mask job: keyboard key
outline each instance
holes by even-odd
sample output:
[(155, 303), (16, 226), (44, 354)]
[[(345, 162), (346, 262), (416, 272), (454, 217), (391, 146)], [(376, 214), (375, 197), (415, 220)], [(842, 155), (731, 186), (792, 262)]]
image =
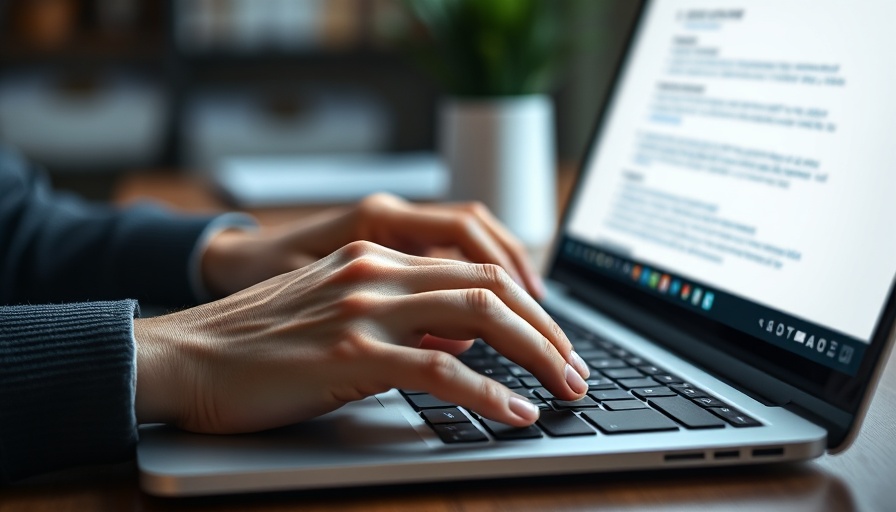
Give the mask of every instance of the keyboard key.
[(593, 359), (586, 361), (590, 366), (598, 370), (601, 370), (615, 368), (626, 368), (627, 364), (622, 359), (618, 359), (612, 358), (610, 359), (600, 358), (598, 359)]
[(656, 374), (652, 377), (663, 384), (675, 384), (684, 383), (681, 379), (672, 375), (666, 374)]
[(588, 411), (581, 413), (583, 417), (594, 424), (603, 432), (607, 434), (613, 434), (678, 430), (677, 425), (665, 416), (651, 409), (637, 409), (635, 410), (611, 411)]
[(454, 424), (445, 424), (433, 425), (433, 429), (443, 442), (448, 443), (481, 442), (488, 440), (487, 436), (478, 429), (471, 423), (456, 423)]
[(543, 386), (535, 377), (531, 377), (523, 376), (518, 379), (522, 384), (524, 386), (528, 388), (538, 388)]
[(672, 384), (667, 387), (674, 390), (679, 394), (688, 398), (708, 397), (708, 395), (701, 390), (693, 387), (689, 384)]
[(661, 397), (676, 396), (676, 393), (672, 390), (666, 387), (654, 387), (650, 388), (642, 388), (633, 390), (632, 393), (639, 398), (646, 400), (651, 397)]
[(706, 409), (724, 419), (730, 424), (735, 427), (748, 427), (761, 426), (762, 424), (758, 421), (736, 409), (727, 406), (725, 407), (717, 407)]
[(555, 437), (559, 437), (589, 435), (594, 435), (597, 433), (572, 411), (564, 410), (562, 411), (548, 411), (542, 412), (537, 424), (549, 435)]
[(518, 387), (522, 386), (519, 379), (509, 374), (506, 374), (498, 376), (492, 376), (493, 380), (510, 388)]
[(640, 357), (634, 356), (629, 356), (631, 357), (626, 357), (625, 360), (628, 364), (632, 366), (636, 366), (647, 365), (648, 363), (647, 361)]
[(610, 357), (609, 352), (599, 349), (594, 348), (580, 349), (576, 348), (579, 356), (586, 360), (591, 359), (605, 359)]
[(491, 366), (474, 368), (474, 370), (483, 375), (489, 377), (494, 377), (499, 376), (510, 375), (509, 371), (503, 367), (498, 365)]
[(554, 399), (554, 395), (549, 391), (545, 388), (542, 387), (531, 390), (532, 394), (546, 401), (550, 401)]
[(699, 397), (692, 399), (693, 402), (704, 407), (727, 407), (727, 404), (715, 398), (711, 397)]
[(631, 399), (633, 396), (626, 391), (617, 389), (615, 390), (600, 390), (588, 393), (589, 395), (596, 400), (601, 402), (609, 400), (614, 400)]
[(621, 379), (617, 381), (621, 386), (627, 389), (656, 387), (660, 384), (651, 378), (647, 377), (645, 378), (641, 378)]
[(642, 366), (636, 366), (640, 371), (647, 375), (652, 375), (664, 373), (662, 369), (652, 365), (646, 365)]
[(685, 426), (692, 429), (703, 428), (721, 428), (725, 426), (724, 422), (716, 416), (708, 412), (703, 408), (680, 396), (673, 397), (654, 397), (649, 399), (648, 403), (655, 408), (666, 414)]
[(485, 419), (481, 420), (489, 432), (493, 434), (496, 439), (501, 440), (508, 440), (527, 439), (540, 438), (544, 436), (536, 426), (530, 426), (521, 428), (515, 427), (491, 420)]
[(613, 379), (624, 379), (641, 377), (644, 375), (636, 369), (632, 368), (622, 368), (618, 369), (607, 369), (600, 372), (607, 377)]
[(422, 417), (429, 423), (433, 425), (439, 424), (460, 423), (467, 423), (471, 421), (456, 407), (451, 408), (439, 409), (428, 409), (421, 412)]
[(616, 411), (622, 410), (643, 409), (648, 407), (643, 401), (632, 399), (634, 400), (614, 400), (605, 402), (603, 405), (607, 410)]
[(420, 410), (426, 409), (449, 408), (454, 407), (455, 404), (442, 400), (428, 394), (419, 394), (417, 395), (409, 395), (405, 397), (415, 409)]
[(555, 408), (562, 409), (573, 409), (594, 408), (598, 408), (599, 404), (590, 397), (586, 396), (581, 399), (571, 401), (554, 399), (552, 402)]
[(618, 385), (611, 380), (606, 378), (593, 378), (586, 380), (586, 382), (590, 391), (599, 390), (613, 389), (617, 389)]

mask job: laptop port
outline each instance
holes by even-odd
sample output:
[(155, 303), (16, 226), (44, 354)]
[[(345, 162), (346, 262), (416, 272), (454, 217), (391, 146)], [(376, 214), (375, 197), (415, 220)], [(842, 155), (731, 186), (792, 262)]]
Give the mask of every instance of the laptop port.
[(704, 453), (700, 452), (698, 453), (686, 453), (668, 454), (664, 456), (664, 462), (677, 462), (686, 461), (703, 460), (705, 457)]
[(717, 460), (736, 459), (740, 457), (740, 452), (736, 450), (731, 450), (729, 451), (718, 451), (713, 453), (713, 458)]
[(756, 449), (752, 450), (752, 457), (779, 457), (784, 455), (784, 447), (777, 447), (775, 448), (768, 448)]

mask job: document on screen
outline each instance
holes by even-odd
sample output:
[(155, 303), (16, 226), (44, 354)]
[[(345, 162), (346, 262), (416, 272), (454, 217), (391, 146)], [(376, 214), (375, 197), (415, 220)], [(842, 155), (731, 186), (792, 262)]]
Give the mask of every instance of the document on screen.
[(712, 284), (726, 291), (868, 341), (896, 273), (896, 116), (895, 2), (884, 0), (858, 2), (837, 0), (753, 0), (737, 2), (652, 2), (646, 25), (633, 41), (634, 51), (608, 108), (596, 150), (587, 162), (582, 197), (571, 209), (570, 233), (577, 238), (623, 252), (628, 256)]

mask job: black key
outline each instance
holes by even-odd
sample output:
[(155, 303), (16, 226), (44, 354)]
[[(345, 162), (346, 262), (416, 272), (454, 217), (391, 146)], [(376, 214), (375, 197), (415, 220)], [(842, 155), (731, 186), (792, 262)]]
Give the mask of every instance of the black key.
[(554, 400), (554, 396), (551, 392), (544, 388), (534, 388), (531, 392), (536, 396), (546, 401)]
[(615, 368), (626, 368), (627, 364), (621, 359), (610, 359), (600, 358), (598, 359), (593, 359), (586, 361), (590, 366), (596, 369), (601, 370)]
[(605, 402), (603, 405), (607, 410), (616, 411), (622, 410), (643, 409), (648, 407), (643, 401), (632, 399), (634, 400), (614, 400)]
[(666, 387), (654, 387), (650, 388), (642, 388), (633, 390), (631, 393), (638, 397), (645, 400), (651, 397), (659, 397), (676, 396), (676, 393), (672, 390)]
[(646, 365), (642, 366), (638, 366), (638, 369), (647, 375), (651, 375), (660, 374), (664, 372), (663, 370), (655, 366), (651, 365)]
[(517, 365), (518, 366), (512, 366), (506, 367), (509, 373), (517, 377), (529, 377), (534, 376), (529, 371), (522, 367)]
[(615, 379), (624, 379), (641, 377), (644, 375), (636, 369), (632, 368), (622, 368), (618, 369), (607, 369), (600, 372), (608, 378)]
[(617, 389), (618, 387), (612, 380), (604, 378), (593, 378), (586, 380), (586, 382), (590, 391), (599, 390), (613, 389)]
[(428, 394), (421, 394), (417, 395), (408, 395), (406, 398), (416, 410), (428, 409), (445, 408), (450, 408), (455, 406), (455, 404), (442, 400)]
[(490, 377), (501, 376), (510, 374), (508, 370), (501, 366), (494, 364), (493, 366), (473, 368), (474, 370), (483, 375)]
[(725, 422), (694, 403), (680, 396), (673, 397), (655, 397), (648, 400), (649, 404), (689, 428), (695, 429), (700, 428), (721, 428), (725, 426)]
[(400, 391), (404, 396), (413, 395), (426, 394), (426, 392), (425, 391), (413, 390), (407, 390), (401, 389)]
[(621, 379), (617, 382), (623, 387), (627, 389), (656, 387), (660, 384), (651, 378), (647, 377), (645, 378), (641, 378)]
[(626, 391), (617, 389), (615, 390), (600, 390), (589, 393), (589, 396), (601, 402), (611, 400), (631, 399), (633, 396)]
[(647, 361), (642, 358), (635, 356), (632, 356), (625, 358), (626, 361), (629, 365), (634, 366), (647, 365), (648, 363)]
[(452, 408), (438, 409), (428, 409), (421, 412), (422, 417), (429, 423), (433, 425), (439, 424), (460, 423), (471, 422), (457, 407)]
[(522, 428), (515, 427), (491, 420), (486, 419), (482, 419), (482, 423), (485, 425), (486, 429), (494, 435), (496, 439), (503, 440), (530, 439), (543, 437), (541, 431), (535, 426), (522, 427)]
[(578, 349), (577, 352), (583, 359), (603, 359), (611, 357), (608, 352), (604, 350), (593, 348), (586, 349)]
[(690, 398), (707, 397), (708, 395), (701, 390), (693, 387), (689, 384), (672, 384), (668, 386), (681, 395)]
[(676, 384), (684, 382), (679, 378), (672, 375), (666, 374), (657, 374), (652, 377), (661, 383), (666, 384)]
[(492, 379), (499, 383), (511, 388), (516, 387), (521, 387), (520, 379), (508, 374), (497, 376), (492, 376)]
[(571, 401), (554, 399), (553, 402), (554, 407), (560, 409), (570, 409), (593, 408), (599, 407), (599, 404), (590, 397), (586, 396), (581, 399)]
[(469, 367), (475, 370), (480, 368), (484, 368), (494, 366), (495, 364), (494, 358), (483, 356), (481, 353), (474, 356), (465, 354), (459, 357), (459, 360)]
[(535, 377), (529, 377), (525, 376), (518, 379), (525, 387), (530, 388), (538, 388), (543, 386)]
[(555, 437), (590, 435), (594, 435), (597, 433), (572, 411), (565, 410), (563, 411), (543, 411), (537, 423), (548, 435)]
[(711, 412), (726, 420), (734, 427), (748, 427), (761, 426), (762, 424), (758, 421), (736, 409), (729, 407), (715, 407), (707, 409)]
[(448, 443), (477, 442), (488, 441), (487, 436), (478, 429), (471, 423), (456, 423), (454, 424), (444, 424), (434, 425), (433, 429), (443, 442)]
[(699, 397), (692, 399), (692, 401), (704, 407), (727, 407), (727, 404), (715, 398), (711, 397)]
[(676, 424), (661, 414), (651, 409), (637, 409), (635, 410), (613, 411), (588, 411), (581, 413), (583, 417), (594, 424), (602, 431), (607, 434), (665, 431), (678, 429)]

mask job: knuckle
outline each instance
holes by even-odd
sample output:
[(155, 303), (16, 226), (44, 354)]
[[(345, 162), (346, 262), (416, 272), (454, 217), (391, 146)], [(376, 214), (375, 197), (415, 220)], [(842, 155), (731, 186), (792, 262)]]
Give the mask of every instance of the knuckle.
[(507, 288), (509, 283), (510, 279), (505, 270), (501, 266), (494, 264), (478, 264), (476, 267), (480, 278), (484, 284), (490, 288), (496, 287), (501, 288)]
[(551, 320), (550, 325), (550, 331), (551, 337), (564, 345), (568, 345), (568, 342), (566, 342), (566, 336), (564, 332), (559, 325), (555, 321)]
[(465, 301), (472, 313), (482, 316), (492, 316), (496, 314), (498, 310), (498, 298), (491, 290), (484, 288), (475, 288), (465, 291)]
[(370, 195), (364, 198), (359, 204), (360, 209), (366, 212), (378, 212), (383, 209), (390, 207), (396, 202), (397, 198), (391, 194), (383, 192), (379, 192)]
[(463, 212), (456, 217), (454, 221), (457, 231), (465, 235), (471, 235), (479, 229), (479, 221), (474, 215), (467, 212)]
[(343, 255), (349, 259), (355, 259), (374, 253), (378, 246), (371, 242), (364, 240), (357, 240), (359, 241), (354, 241), (347, 244), (342, 248)]
[(339, 272), (345, 280), (353, 282), (362, 282), (371, 280), (381, 273), (380, 265), (378, 261), (369, 254), (365, 254), (352, 259), (341, 268)]
[(433, 351), (427, 357), (424, 366), (428, 379), (434, 383), (439, 387), (446, 385), (456, 380), (459, 370), (457, 360), (452, 356), (446, 353), (437, 351)]
[(360, 292), (353, 292), (341, 298), (338, 303), (338, 308), (340, 316), (344, 318), (356, 318), (369, 316), (372, 310), (376, 307), (377, 299), (369, 294)]
[(472, 201), (465, 205), (467, 211), (474, 215), (481, 216), (489, 215), (490, 211), (486, 205), (480, 201)]

